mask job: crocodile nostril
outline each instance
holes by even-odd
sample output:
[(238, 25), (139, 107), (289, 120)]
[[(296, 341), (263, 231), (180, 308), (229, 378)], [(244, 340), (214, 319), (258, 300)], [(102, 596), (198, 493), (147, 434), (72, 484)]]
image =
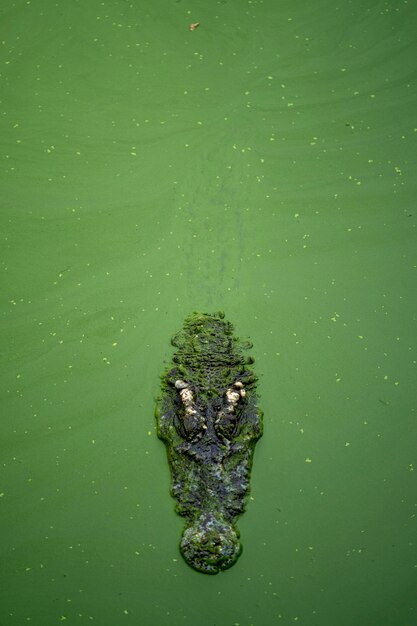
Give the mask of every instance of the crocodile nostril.
[(218, 571), (226, 569), (232, 565), (240, 554), (241, 547), (237, 533), (231, 524), (227, 522), (221, 515), (210, 512), (203, 514), (192, 524), (184, 530), (180, 545), (182, 553), (187, 563), (197, 570), (206, 573), (217, 573)]

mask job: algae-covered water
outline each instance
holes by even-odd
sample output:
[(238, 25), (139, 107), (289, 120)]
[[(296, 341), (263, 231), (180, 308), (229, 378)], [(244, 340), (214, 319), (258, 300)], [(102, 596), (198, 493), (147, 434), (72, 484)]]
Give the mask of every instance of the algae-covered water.
[[(417, 310), (416, 111), (417, 8), (413, 1), (199, 0), (2, 0), (0, 11), (0, 219), (1, 225), (0, 625), (195, 626), (415, 626), (417, 622), (417, 535), (416, 314)], [(215, 577), (194, 572), (182, 559), (177, 549), (183, 522), (175, 513), (164, 446), (156, 437), (153, 400), (159, 391), (159, 377), (171, 357), (170, 338), (191, 311), (224, 311), (240, 336), (253, 339), (265, 433), (256, 448), (248, 510), (238, 521), (244, 550), (236, 565)]]

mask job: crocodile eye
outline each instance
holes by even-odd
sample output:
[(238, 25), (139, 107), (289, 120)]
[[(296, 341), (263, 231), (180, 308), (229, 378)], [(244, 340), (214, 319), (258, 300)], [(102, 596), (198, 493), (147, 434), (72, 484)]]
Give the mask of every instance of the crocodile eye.
[(201, 437), (207, 428), (205, 421), (195, 402), (193, 392), (190, 386), (182, 380), (178, 380), (174, 382), (177, 390), (181, 404), (181, 409), (178, 414), (176, 422), (176, 427), (179, 434), (184, 438), (191, 441)]
[(242, 404), (246, 394), (243, 383), (240, 381), (235, 381), (226, 391), (223, 406), (219, 412), (215, 421), (215, 428), (217, 433), (221, 436), (229, 440), (231, 440), (236, 434)]
[(237, 424), (236, 415), (226, 414), (222, 411), (218, 416), (215, 423), (215, 430), (219, 436), (228, 440), (231, 441), (236, 433), (237, 428)]

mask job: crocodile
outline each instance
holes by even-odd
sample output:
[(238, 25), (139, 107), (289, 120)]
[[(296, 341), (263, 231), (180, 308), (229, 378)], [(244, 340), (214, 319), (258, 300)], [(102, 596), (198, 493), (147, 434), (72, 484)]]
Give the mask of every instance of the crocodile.
[(244, 350), (252, 347), (251, 342), (243, 342), (234, 336), (234, 328), (221, 312), (212, 314), (195, 312), (185, 319), (182, 330), (172, 338), (172, 344), (176, 349), (171, 365), (161, 377), (161, 394), (156, 407), (157, 433), (166, 446), (171, 473), (171, 493), (178, 502), (176, 512), (187, 519), (180, 542), (180, 550), (187, 563), (196, 570), (208, 574), (214, 574), (233, 566), (241, 552), (240, 535), (236, 525), (237, 518), (244, 511), (245, 497), (249, 489), (249, 482), (255, 445), (262, 434), (262, 411), (257, 407), (256, 376), (249, 366), (255, 361), (252, 357), (244, 355)]

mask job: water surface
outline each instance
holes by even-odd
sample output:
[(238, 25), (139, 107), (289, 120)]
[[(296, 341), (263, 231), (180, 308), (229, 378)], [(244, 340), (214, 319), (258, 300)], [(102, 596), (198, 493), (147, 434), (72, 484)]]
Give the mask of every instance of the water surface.
[[(416, 622), (416, 299), (416, 8), (412, 2), (242, 1), (3, 0), (0, 10), (1, 238), (2, 404), (0, 501), (1, 513), (0, 624), (5, 626), (69, 624), (180, 626), (290, 626), (414, 626)], [(160, 375), (171, 355), (169, 340), (192, 310), (224, 310), (240, 335), (252, 337), (266, 430), (256, 450), (249, 507), (239, 523), (244, 551), (235, 567), (212, 578), (192, 571), (181, 559), (177, 545), (182, 525), (169, 494), (169, 471), (162, 443), (156, 439), (153, 411)], [(201, 26), (191, 33), (187, 25), (199, 21)]]

